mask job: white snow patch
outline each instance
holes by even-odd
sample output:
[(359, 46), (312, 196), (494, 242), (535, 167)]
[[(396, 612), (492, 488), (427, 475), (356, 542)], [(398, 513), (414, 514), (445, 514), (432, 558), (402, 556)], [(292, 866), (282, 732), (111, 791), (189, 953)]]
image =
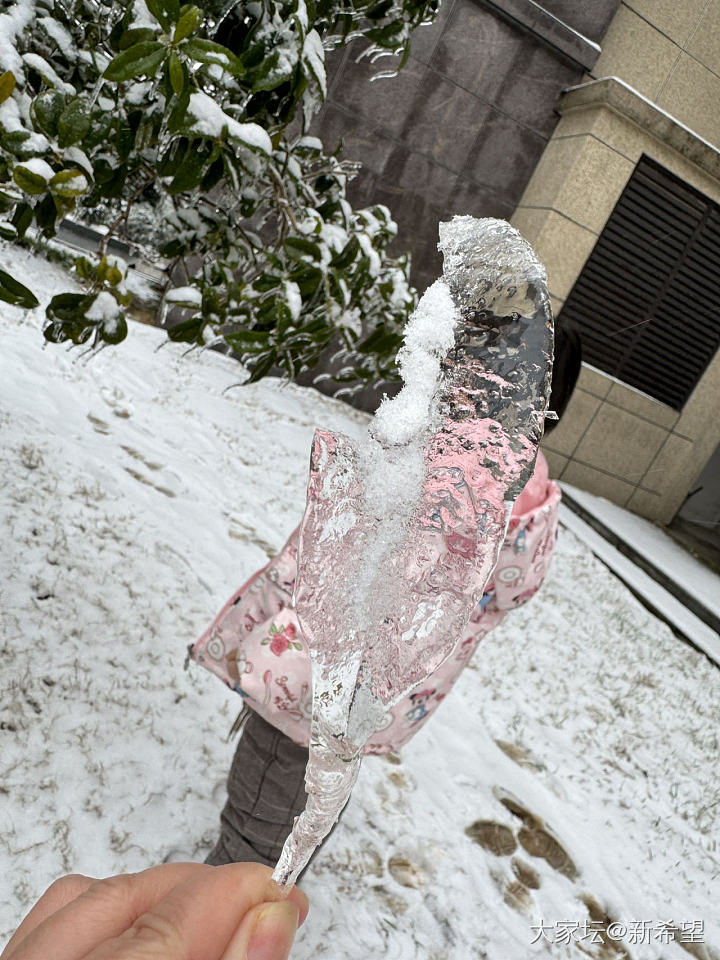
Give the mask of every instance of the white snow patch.
[(34, 53), (28, 52), (23, 55), (23, 60), (26, 65), (36, 70), (47, 83), (58, 90), (67, 94), (74, 95), (76, 91), (73, 85), (61, 79), (52, 66), (40, 56)]
[[(127, 341), (84, 362), (60, 347), (41, 348), (44, 306), (54, 293), (79, 288), (59, 267), (3, 242), (0, 246), (2, 268), (30, 282), (42, 305), (30, 313), (3, 304), (3, 350), (0, 356), (0, 536), (0, 613), (2, 802), (0, 806), (0, 871), (7, 880), (0, 898), (0, 943), (54, 878), (73, 870), (96, 876), (142, 869), (170, 857), (202, 860), (215, 841), (233, 745), (224, 741), (240, 699), (199, 667), (183, 673), (184, 647), (202, 632), (231, 593), (281, 546), (303, 513), (309, 444), (316, 424), (359, 437), (368, 418), (315, 392), (270, 380), (222, 393), (241, 378), (237, 364), (211, 350), (187, 356), (159, 330), (134, 323)], [(548, 579), (537, 596), (488, 636), (433, 720), (394, 759), (367, 758), (342, 821), (301, 882), (312, 908), (293, 949), (293, 960), (353, 960), (372, 957), (520, 960), (583, 956), (575, 946), (536, 940), (539, 923), (559, 937), (562, 924), (591, 925), (583, 897), (591, 896), (618, 921), (647, 920), (652, 934), (647, 943), (622, 942), (634, 960), (687, 960), (689, 953), (654, 936), (662, 920), (703, 923), (707, 953), (720, 953), (717, 889), (720, 820), (717, 717), (720, 713), (720, 674), (702, 654), (678, 641), (570, 531), (562, 530)], [(509, 796), (546, 825), (573, 858), (579, 874), (573, 880), (519, 846), (512, 856), (493, 855), (464, 833), (475, 820), (490, 820), (508, 828), (516, 841), (522, 824), (498, 798)], [(518, 892), (513, 857), (535, 870), (541, 886)]]
[(55, 42), (59, 49), (67, 59), (71, 62), (75, 59), (77, 53), (72, 36), (68, 30), (58, 21), (51, 17), (40, 17), (37, 21), (38, 25), (42, 27), (50, 38)]
[(302, 309), (302, 298), (299, 287), (296, 282), (286, 280), (284, 285), (285, 289), (285, 298), (291, 313), (293, 321), (297, 321), (300, 317)]
[(398, 356), (400, 370), (404, 383), (400, 392), (391, 400), (384, 399), (375, 416), (374, 431), (379, 442), (391, 444), (406, 444), (428, 429), (437, 412), (431, 408), (441, 374), (440, 361), (454, 343), (454, 331), (460, 317), (447, 284), (442, 280), (437, 280), (424, 294), (407, 324), (403, 347)]
[(17, 51), (16, 37), (22, 34), (32, 23), (34, 19), (36, 6), (34, 0), (16, 0), (13, 4), (0, 15), (0, 71), (11, 70), (17, 75), (21, 75), (23, 70), (21, 57)]
[(109, 291), (101, 291), (97, 296), (95, 300), (86, 314), (87, 318), (91, 320), (100, 321), (107, 332), (113, 332), (116, 326), (118, 313), (120, 309), (118, 303)]
[(225, 128), (229, 137), (240, 141), (250, 148), (258, 149), (267, 154), (272, 153), (272, 145), (269, 135), (262, 127), (254, 123), (240, 123), (225, 113), (222, 109), (211, 97), (201, 92), (194, 92), (190, 97), (188, 112), (194, 119), (193, 130), (199, 134), (215, 138), (221, 137)]
[[(23, 142), (24, 149), (36, 151), (41, 154), (50, 148), (50, 142), (43, 134), (34, 132), (28, 129), (28, 125), (23, 121), (18, 102), (15, 96), (11, 96), (0, 105), (0, 123), (8, 132), (22, 130), (30, 135)], [(0, 27), (1, 25), (2, 15), (0, 15)]]
[(191, 286), (184, 286), (169, 290), (166, 295), (166, 301), (172, 303), (179, 303), (181, 302), (200, 306), (202, 302), (202, 294), (200, 290)]
[(322, 41), (317, 31), (311, 30), (305, 38), (303, 49), (303, 57), (308, 64), (319, 86), (323, 98), (327, 97), (327, 78), (325, 66), (325, 56)]
[(43, 178), (44, 180), (49, 181), (55, 174), (51, 166), (43, 159), (39, 157), (34, 157), (27, 160), (19, 162), (15, 164), (15, 169), (19, 168), (23, 168), (32, 173)]
[(87, 155), (83, 150), (76, 146), (66, 147), (64, 151), (65, 160), (74, 163), (83, 168), (84, 171), (92, 177), (94, 174), (94, 168)]

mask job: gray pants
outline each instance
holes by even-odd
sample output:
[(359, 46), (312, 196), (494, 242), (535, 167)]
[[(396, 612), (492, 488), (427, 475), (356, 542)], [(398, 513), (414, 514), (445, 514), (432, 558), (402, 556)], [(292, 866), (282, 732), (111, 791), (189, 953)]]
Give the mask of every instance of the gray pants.
[(242, 861), (259, 862), (274, 867), (295, 819), (305, 806), (304, 774), (309, 750), (298, 745), (250, 709), (237, 747), (227, 781), (228, 799), (222, 811), (220, 837), (205, 862), (214, 865)]

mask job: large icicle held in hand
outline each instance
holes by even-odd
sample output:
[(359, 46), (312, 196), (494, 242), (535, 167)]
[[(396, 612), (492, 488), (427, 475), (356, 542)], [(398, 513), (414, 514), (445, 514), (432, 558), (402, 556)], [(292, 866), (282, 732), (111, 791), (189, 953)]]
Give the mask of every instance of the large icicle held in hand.
[(312, 662), (313, 710), (309, 760), (306, 773), (307, 804), (287, 840), (273, 877), (282, 885), (291, 885), (341, 813), (358, 775), (363, 745), (385, 722), (387, 710), (432, 673), (450, 655), (495, 566), (512, 504), (532, 474), (549, 394), (552, 347), (552, 321), (544, 269), (528, 243), (504, 221), (458, 217), (440, 226), (440, 247), (444, 256), (443, 277), (427, 290), (408, 326), (399, 359), (404, 386), (396, 398), (383, 401), (361, 445), (342, 435), (316, 430), (312, 449), (307, 504), (301, 529), (295, 601)]

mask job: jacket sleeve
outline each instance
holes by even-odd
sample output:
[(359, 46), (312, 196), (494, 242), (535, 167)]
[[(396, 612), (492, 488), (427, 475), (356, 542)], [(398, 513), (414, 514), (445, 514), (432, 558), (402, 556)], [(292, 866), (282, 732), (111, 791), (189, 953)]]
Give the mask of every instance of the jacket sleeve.
[(548, 571), (557, 535), (558, 519), (558, 508), (561, 496), (560, 487), (549, 480), (545, 500), (533, 509), (521, 514), (511, 516), (507, 532), (491, 582), (486, 591), (494, 590), (492, 598), (494, 608), (498, 610), (510, 610), (527, 602), (539, 589)]

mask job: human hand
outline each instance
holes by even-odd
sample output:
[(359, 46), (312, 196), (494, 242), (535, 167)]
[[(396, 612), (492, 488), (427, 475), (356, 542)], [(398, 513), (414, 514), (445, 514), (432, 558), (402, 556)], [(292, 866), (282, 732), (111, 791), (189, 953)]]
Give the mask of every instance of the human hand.
[(173, 863), (134, 873), (99, 880), (79, 875), (66, 876), (52, 884), (26, 916), (0, 956), (0, 960), (186, 960), (286, 960), (297, 929), (308, 913), (308, 900), (303, 892), (294, 887), (286, 898), (271, 878), (272, 869), (256, 863), (241, 863), (215, 867), (193, 863)]

